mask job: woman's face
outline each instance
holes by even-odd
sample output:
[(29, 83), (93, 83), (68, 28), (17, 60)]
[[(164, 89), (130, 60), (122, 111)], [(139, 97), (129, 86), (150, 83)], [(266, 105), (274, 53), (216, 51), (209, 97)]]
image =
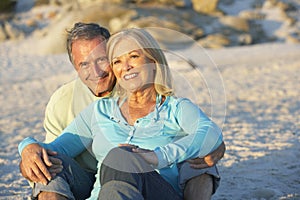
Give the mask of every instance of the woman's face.
[(120, 86), (129, 92), (137, 92), (149, 87), (154, 87), (155, 65), (154, 61), (149, 59), (140, 48), (136, 43), (136, 42), (130, 39), (122, 39), (115, 47), (112, 57), (112, 64), (113, 71), (115, 75)]

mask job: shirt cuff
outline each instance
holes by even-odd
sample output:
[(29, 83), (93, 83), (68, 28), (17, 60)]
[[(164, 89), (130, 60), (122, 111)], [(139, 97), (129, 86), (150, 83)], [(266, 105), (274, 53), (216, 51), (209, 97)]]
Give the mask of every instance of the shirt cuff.
[(158, 159), (158, 165), (154, 168), (159, 169), (161, 169), (167, 166), (168, 166), (168, 162), (166, 157), (164, 156), (163, 152), (162, 152), (160, 147), (157, 147), (154, 151), (154, 152), (156, 155)]
[(26, 138), (22, 141), (19, 143), (18, 148), (19, 154), (20, 156), (24, 148), (30, 144), (37, 143), (38, 143), (34, 138), (28, 137)]

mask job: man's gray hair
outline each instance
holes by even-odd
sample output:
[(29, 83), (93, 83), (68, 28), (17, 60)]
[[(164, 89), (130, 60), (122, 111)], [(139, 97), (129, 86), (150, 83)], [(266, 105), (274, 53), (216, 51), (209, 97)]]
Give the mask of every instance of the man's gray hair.
[(67, 30), (67, 49), (70, 61), (74, 64), (73, 62), (72, 49), (72, 45), (74, 41), (79, 40), (91, 40), (97, 38), (102, 38), (104, 42), (104, 40), (108, 40), (110, 36), (110, 35), (109, 31), (105, 28), (95, 23), (85, 23), (79, 22), (74, 24), (74, 27), (69, 30)]

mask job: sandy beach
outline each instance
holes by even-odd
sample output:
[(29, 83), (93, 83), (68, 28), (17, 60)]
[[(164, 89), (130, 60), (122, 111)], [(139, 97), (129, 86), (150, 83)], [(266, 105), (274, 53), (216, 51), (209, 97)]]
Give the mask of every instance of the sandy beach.
[[(287, 44), (273, 43), (242, 47), (227, 48), (216, 50), (207, 50), (207, 53), (217, 66), (221, 76), (226, 96), (219, 99), (226, 99), (226, 113), (224, 117), (222, 110), (215, 114), (217, 121), (219, 115), (227, 148), (225, 156), (218, 164), (220, 172), (222, 176), (221, 185), (212, 199), (300, 199), (300, 167), (300, 131), (299, 127), (300, 105), (299, 100), (300, 46)], [(1, 141), (0, 166), (0, 199), (27, 199), (31, 189), (20, 175), (18, 167), (19, 157), (17, 150), (18, 143), (27, 136), (33, 136), (42, 140), (44, 136), (43, 124), (43, 118), (45, 106), (50, 96), (55, 89), (64, 83), (76, 78), (66, 54), (50, 55), (38, 55), (29, 50), (35, 46), (29, 39), (19, 42), (5, 42), (0, 45), (0, 59), (1, 67), (0, 80), (1, 84), (0, 89), (0, 137)], [(210, 108), (208, 99), (212, 95), (203, 84), (199, 84), (200, 80), (191, 66), (176, 59), (170, 61), (174, 72), (180, 74), (183, 78), (177, 80), (178, 87), (185, 85), (187, 80), (192, 84), (193, 96), (186, 90), (179, 90), (180, 95), (191, 96), (208, 114)], [(216, 70), (209, 64), (203, 66), (203, 70)]]
[[(300, 199), (300, 93), (299, 85), (300, 63), (300, 45), (279, 41), (269, 43), (216, 49), (188, 48), (183, 44), (178, 44), (175, 50), (166, 52), (170, 63), (178, 96), (184, 96), (190, 98), (202, 108), (223, 130), (224, 139), (227, 149), (224, 157), (218, 164), (221, 177), (221, 184), (212, 200), (286, 200), (293, 200)], [(43, 127), (44, 109), (51, 95), (59, 86), (74, 79), (76, 75), (66, 53), (47, 55), (39, 53), (46, 42), (38, 41), (33, 36), (15, 41), (7, 41), (0, 43), (0, 138), (1, 142), (0, 147), (0, 199), (13, 200), (29, 199), (31, 190), (26, 180), (20, 175), (18, 166), (20, 159), (17, 148), (19, 142), (27, 136), (33, 136), (42, 141), (45, 135)]]

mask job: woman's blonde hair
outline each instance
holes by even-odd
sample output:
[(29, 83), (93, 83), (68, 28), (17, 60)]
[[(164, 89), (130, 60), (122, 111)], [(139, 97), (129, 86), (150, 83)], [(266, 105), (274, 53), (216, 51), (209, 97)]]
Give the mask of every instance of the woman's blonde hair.
[[(173, 95), (173, 90), (171, 73), (165, 56), (163, 52), (155, 39), (151, 35), (150, 33), (143, 29), (135, 28), (123, 30), (112, 35), (108, 41), (107, 46), (108, 58), (111, 64), (112, 63), (113, 55), (116, 46), (121, 40), (125, 39), (129, 39), (135, 42), (149, 59), (154, 61), (156, 66), (156, 70), (154, 82), (155, 89), (157, 93), (162, 95), (167, 96)], [(116, 87), (116, 91), (120, 96), (125, 95), (124, 88), (123, 90), (117, 82)]]

